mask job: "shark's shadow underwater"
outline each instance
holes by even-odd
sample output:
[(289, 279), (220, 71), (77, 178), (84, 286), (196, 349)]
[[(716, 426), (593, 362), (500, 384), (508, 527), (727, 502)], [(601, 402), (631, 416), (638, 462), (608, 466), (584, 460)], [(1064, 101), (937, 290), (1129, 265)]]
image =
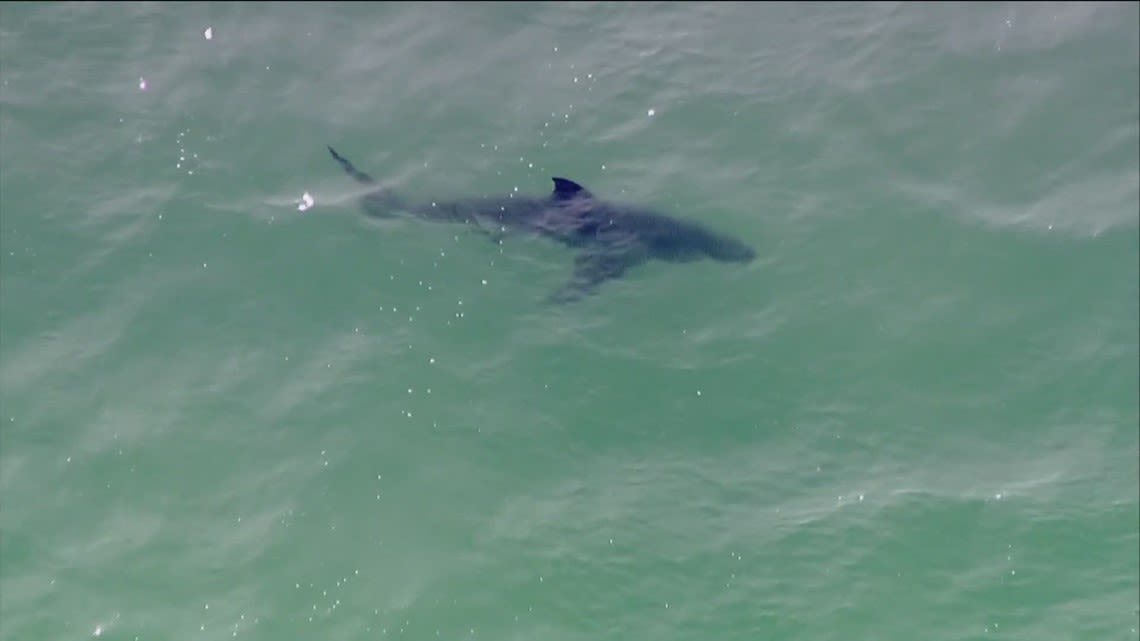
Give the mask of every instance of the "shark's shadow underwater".
[(367, 215), (378, 218), (394, 217), (402, 212), (430, 221), (472, 224), (497, 239), (511, 230), (524, 230), (554, 239), (578, 250), (572, 279), (549, 297), (551, 302), (568, 302), (593, 293), (603, 282), (620, 277), (632, 267), (652, 259), (674, 262), (688, 262), (704, 258), (727, 262), (747, 263), (755, 258), (754, 250), (740, 241), (708, 230), (694, 223), (675, 219), (646, 209), (600, 200), (580, 185), (565, 178), (553, 177), (554, 190), (546, 197), (489, 197), (447, 202), (407, 203), (380, 186), (371, 176), (359, 170), (330, 146), (332, 156), (350, 176), (360, 183), (375, 188), (362, 197), (362, 206)]

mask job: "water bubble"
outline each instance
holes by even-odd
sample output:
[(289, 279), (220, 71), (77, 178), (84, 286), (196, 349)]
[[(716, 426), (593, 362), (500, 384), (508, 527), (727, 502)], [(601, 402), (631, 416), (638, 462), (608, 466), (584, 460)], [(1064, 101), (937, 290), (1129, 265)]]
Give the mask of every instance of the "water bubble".
[(314, 205), (315, 201), (313, 197), (309, 192), (305, 191), (300, 198), (298, 202), (298, 210), (303, 212), (309, 209)]

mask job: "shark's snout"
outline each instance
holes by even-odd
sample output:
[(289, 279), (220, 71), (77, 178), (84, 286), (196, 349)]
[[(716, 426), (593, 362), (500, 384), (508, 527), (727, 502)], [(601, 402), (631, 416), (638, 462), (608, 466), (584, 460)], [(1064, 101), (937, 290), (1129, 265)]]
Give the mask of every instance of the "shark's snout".
[(733, 239), (721, 239), (710, 247), (709, 254), (715, 259), (728, 262), (735, 262), (746, 263), (750, 262), (756, 258), (756, 253), (754, 249), (747, 245)]

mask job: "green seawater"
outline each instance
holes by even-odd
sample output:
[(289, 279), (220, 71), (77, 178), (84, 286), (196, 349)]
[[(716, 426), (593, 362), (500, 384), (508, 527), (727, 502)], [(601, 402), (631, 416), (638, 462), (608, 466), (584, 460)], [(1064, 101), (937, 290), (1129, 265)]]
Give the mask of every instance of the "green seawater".
[[(890, 3), (0, 3), (0, 640), (496, 640), (1114, 641), (1140, 638), (1140, 9), (1137, 3)], [(327, 155), (328, 144), (410, 199), (548, 193), (551, 175), (570, 177), (601, 197), (648, 206), (740, 238), (758, 251), (754, 263), (645, 264), (571, 306), (542, 302), (570, 277), (575, 252), (548, 240), (508, 234), (500, 245), (466, 227), (362, 216), (360, 189)]]

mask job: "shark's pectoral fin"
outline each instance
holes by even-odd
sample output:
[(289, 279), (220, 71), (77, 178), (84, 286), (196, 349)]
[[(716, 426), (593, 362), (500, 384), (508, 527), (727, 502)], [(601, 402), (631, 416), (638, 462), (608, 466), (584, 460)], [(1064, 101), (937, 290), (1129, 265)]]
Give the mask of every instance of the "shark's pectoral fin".
[(581, 299), (595, 292), (600, 285), (606, 281), (621, 277), (628, 269), (644, 260), (638, 253), (626, 250), (610, 249), (579, 254), (575, 260), (574, 271), (570, 281), (550, 295), (547, 301), (553, 303), (566, 303)]

